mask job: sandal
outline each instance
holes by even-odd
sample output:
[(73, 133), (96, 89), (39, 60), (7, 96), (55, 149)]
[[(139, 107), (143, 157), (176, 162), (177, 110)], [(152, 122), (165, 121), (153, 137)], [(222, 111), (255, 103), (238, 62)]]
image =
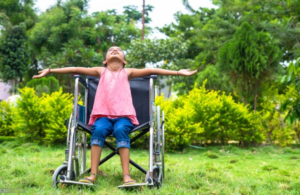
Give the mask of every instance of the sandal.
[[(89, 183), (94, 184), (95, 182), (95, 177), (90, 179), (90, 178), (87, 177), (89, 176), (85, 176), (85, 177), (79, 180), (79, 182), (85, 183)], [(94, 173), (94, 175), (95, 175), (95, 174)]]
[[(129, 185), (136, 184), (136, 181), (131, 178), (127, 178), (129, 179), (123, 179), (123, 185)], [(125, 176), (124, 174), (123, 178)], [(130, 176), (129, 174), (128, 176)]]

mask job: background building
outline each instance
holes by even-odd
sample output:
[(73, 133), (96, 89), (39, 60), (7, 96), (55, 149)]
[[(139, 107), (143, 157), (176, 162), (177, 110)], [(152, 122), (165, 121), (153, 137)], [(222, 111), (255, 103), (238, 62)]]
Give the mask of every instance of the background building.
[(12, 92), (14, 87), (14, 81), (11, 81), (13, 80), (6, 82), (8, 83), (2, 82), (1, 78), (0, 80), (0, 101), (5, 100), (10, 96), (11, 96), (11, 93), (9, 92)]

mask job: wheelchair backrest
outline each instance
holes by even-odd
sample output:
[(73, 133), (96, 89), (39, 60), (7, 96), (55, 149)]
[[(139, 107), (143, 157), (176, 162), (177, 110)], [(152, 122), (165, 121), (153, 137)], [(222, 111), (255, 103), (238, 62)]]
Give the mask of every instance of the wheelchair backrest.
[[(151, 75), (151, 76), (139, 78), (135, 78), (130, 80), (131, 96), (132, 94), (133, 104), (136, 111), (137, 117), (139, 124), (143, 124), (150, 121), (149, 109), (150, 103), (149, 93), (150, 83), (150, 78), (156, 78), (156, 75)], [(88, 94), (87, 105), (87, 119), (86, 121), (88, 122), (93, 108), (95, 96), (99, 80), (97, 77), (95, 77), (87, 76)]]

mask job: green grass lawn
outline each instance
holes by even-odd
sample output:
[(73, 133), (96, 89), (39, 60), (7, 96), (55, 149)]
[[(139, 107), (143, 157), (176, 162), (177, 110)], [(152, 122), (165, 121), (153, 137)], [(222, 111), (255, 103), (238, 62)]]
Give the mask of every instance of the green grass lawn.
[[(74, 185), (68, 187), (64, 189), (56, 190), (51, 187), (51, 181), (52, 177), (51, 172), (61, 165), (64, 160), (64, 146), (51, 147), (39, 146), (30, 143), (26, 143), (21, 146), (14, 142), (5, 142), (0, 144), (0, 188), (23, 188), (26, 194), (134, 194), (235, 194), (239, 195), (254, 194), (261, 194), (265, 195), (274, 194), (300, 194), (300, 149), (288, 147), (284, 148), (280, 148), (273, 146), (248, 148), (244, 149), (231, 146), (220, 147), (222, 146), (207, 147), (203, 150), (199, 149), (189, 148), (180, 153), (167, 153), (165, 156), (165, 169), (166, 173), (163, 185), (161, 189), (143, 187), (127, 190), (117, 188), (122, 182), (122, 172), (119, 157), (116, 156), (98, 168), (106, 174), (104, 175), (99, 175), (96, 184), (95, 188), (82, 187)], [(149, 154), (147, 150), (143, 150), (131, 149), (131, 158), (147, 170)], [(132, 177), (139, 182), (144, 182), (145, 176), (140, 172), (132, 167), (131, 172)], [(111, 152), (105, 148), (104, 154)]]

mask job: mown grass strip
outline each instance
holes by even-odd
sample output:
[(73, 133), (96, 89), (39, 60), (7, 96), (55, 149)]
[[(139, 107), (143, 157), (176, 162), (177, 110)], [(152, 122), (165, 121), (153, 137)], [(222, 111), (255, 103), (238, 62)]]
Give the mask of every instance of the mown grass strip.
[[(122, 172), (119, 157), (116, 156), (108, 162), (99, 167), (101, 173), (98, 177), (95, 188), (90, 188), (73, 185), (60, 190), (54, 190), (51, 186), (51, 182), (53, 171), (64, 162), (64, 146), (49, 147), (36, 145), (31, 143), (20, 144), (6, 141), (1, 144), (0, 149), (0, 184), (1, 188), (20, 188), (24, 189), (26, 194), (95, 194), (95, 192), (103, 194), (221, 194), (299, 194), (300, 190), (300, 181), (299, 179), (300, 167), (299, 163), (300, 149), (291, 147), (281, 148), (273, 146), (261, 147), (253, 147), (244, 149), (232, 146), (223, 146), (207, 147), (203, 150), (195, 149), (190, 147), (179, 153), (167, 153), (165, 156), (165, 169), (166, 173), (164, 183), (161, 189), (150, 189), (146, 187), (140, 187), (128, 190), (121, 190), (116, 187), (122, 183)], [(144, 150), (131, 149), (131, 158), (147, 170), (149, 156), (148, 151)], [(135, 168), (131, 168), (131, 176), (139, 182), (144, 182), (145, 176)], [(111, 151), (104, 149), (103, 157)]]

